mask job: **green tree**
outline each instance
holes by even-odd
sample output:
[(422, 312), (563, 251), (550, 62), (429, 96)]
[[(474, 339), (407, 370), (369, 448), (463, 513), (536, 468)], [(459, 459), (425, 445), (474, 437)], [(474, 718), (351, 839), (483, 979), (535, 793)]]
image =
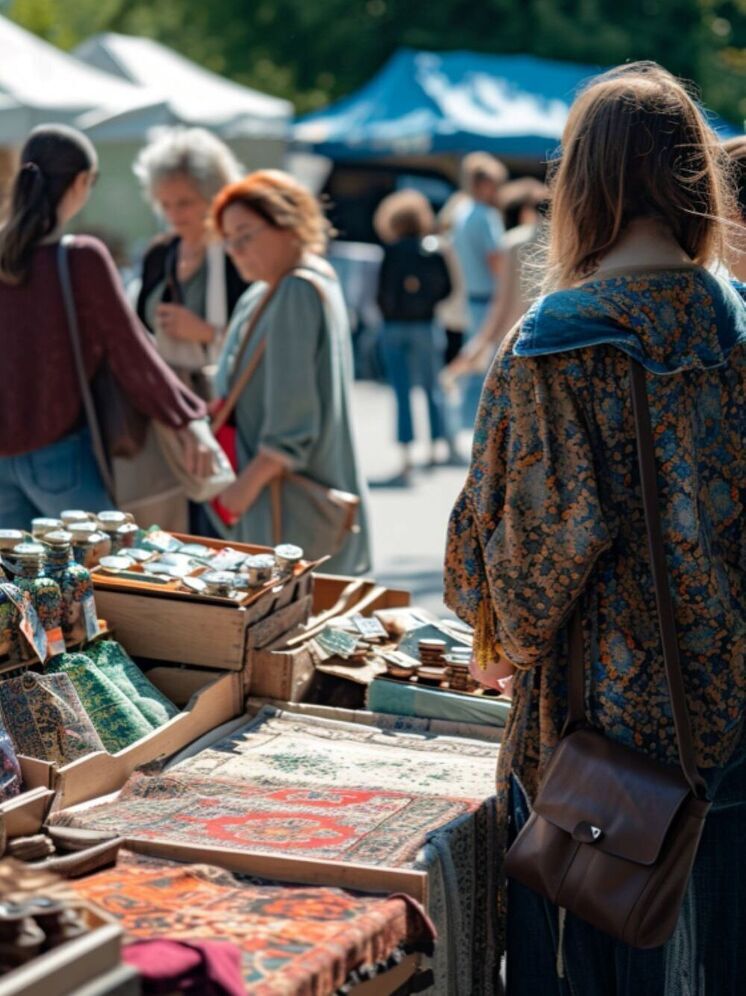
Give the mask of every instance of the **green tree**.
[(738, 123), (746, 117), (746, 0), (595, 0), (497, 0), (486, 0), (468, 7), (455, 0), (256, 0), (137, 0), (11, 0), (5, 5), (11, 17), (64, 48), (99, 30), (115, 30), (152, 36), (208, 67), (240, 81), (293, 99), (300, 112), (321, 105), (362, 85), (398, 47), (407, 46), (438, 50), (464, 48), (494, 52), (525, 52), (547, 57), (608, 65), (631, 59), (654, 59), (701, 86), (706, 103)]

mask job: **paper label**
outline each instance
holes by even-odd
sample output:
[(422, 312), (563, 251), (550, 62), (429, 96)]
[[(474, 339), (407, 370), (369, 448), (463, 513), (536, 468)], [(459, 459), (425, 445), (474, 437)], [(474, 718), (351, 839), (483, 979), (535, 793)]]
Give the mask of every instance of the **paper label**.
[(43, 664), (48, 654), (48, 644), (47, 637), (35, 608), (28, 592), (22, 592), (13, 585), (3, 585), (3, 590), (9, 599), (17, 608), (21, 617), (19, 627), (20, 631), (30, 646), (33, 652)]
[(61, 627), (54, 627), (47, 630), (46, 634), (48, 646), (48, 653), (50, 657), (56, 656), (65, 652), (66, 648), (63, 633)]
[(353, 655), (357, 648), (358, 638), (334, 627), (327, 627), (315, 637), (315, 641), (325, 655), (330, 656), (338, 656), (346, 659)]
[(94, 595), (91, 593), (85, 597), (82, 604), (86, 631), (86, 637), (89, 641), (95, 638), (99, 633), (99, 626), (96, 609)]

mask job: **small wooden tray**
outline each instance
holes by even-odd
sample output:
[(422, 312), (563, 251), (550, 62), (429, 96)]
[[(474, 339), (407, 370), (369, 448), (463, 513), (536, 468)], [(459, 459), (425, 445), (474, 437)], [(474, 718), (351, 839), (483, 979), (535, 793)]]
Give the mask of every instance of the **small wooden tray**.
[[(159, 584), (127, 578), (122, 578), (96, 567), (90, 571), (96, 589), (131, 593), (232, 607), (239, 606), (248, 607), (258, 601), (262, 596), (299, 578), (320, 565), (327, 557), (315, 562), (304, 560), (297, 564), (292, 574), (281, 580), (275, 578), (262, 587), (247, 591), (242, 597), (236, 598), (203, 595), (183, 589), (178, 579)], [(234, 543), (177, 533), (172, 533), (175, 538), (185, 543), (197, 543), (215, 550), (221, 550), (229, 547), (240, 552), (252, 555), (261, 554), (272, 554), (272, 548), (257, 545)], [(206, 568), (199, 568), (194, 571), (192, 576), (198, 576)], [(134, 565), (131, 571), (136, 573), (143, 569), (138, 565)]]

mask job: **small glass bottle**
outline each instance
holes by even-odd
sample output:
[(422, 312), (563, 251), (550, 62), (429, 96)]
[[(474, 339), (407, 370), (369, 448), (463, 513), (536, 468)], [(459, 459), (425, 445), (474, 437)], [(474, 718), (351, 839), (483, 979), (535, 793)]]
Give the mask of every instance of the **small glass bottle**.
[(17, 546), (25, 542), (25, 538), (24, 534), (21, 530), (9, 529), (0, 529), (0, 560), (6, 576), (12, 581), (14, 575), (13, 562), (14, 552)]
[[(62, 595), (58, 583), (44, 573), (45, 557), (45, 547), (38, 543), (21, 543), (13, 552), (16, 568), (16, 577), (15, 582), (20, 590), (28, 594), (47, 638), (48, 656), (54, 656), (65, 651), (65, 647), (62, 626)], [(23, 659), (27, 659), (33, 655), (29, 648), (19, 641), (19, 655)]]
[(42, 517), (38, 517), (31, 520), (31, 530), (34, 541), (41, 541), (49, 532), (63, 528), (63, 524), (61, 519)]
[(72, 552), (72, 533), (62, 530), (47, 533), (44, 542), (47, 548), (46, 573), (59, 584), (62, 597), (62, 628), (65, 641), (72, 643), (79, 643), (94, 638), (98, 633), (98, 624), (95, 606), (93, 584), (89, 570), (74, 560)]
[(20, 590), (13, 584), (5, 579), (0, 568), (0, 659), (11, 654), (15, 641), (15, 636), (21, 621), (20, 611), (18, 607), (22, 602), (23, 596)]
[(121, 548), (121, 543), (122, 537), (119, 536), (119, 529), (127, 523), (131, 521), (131, 517), (126, 513), (116, 510), (108, 510), (97, 513), (97, 518), (99, 529), (105, 533), (111, 540), (111, 554), (114, 555), (118, 554)]

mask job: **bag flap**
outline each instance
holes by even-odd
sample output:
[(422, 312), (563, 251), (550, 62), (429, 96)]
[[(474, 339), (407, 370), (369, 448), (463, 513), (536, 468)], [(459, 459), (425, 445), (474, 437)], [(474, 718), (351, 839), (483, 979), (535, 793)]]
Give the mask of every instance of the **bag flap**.
[(564, 738), (557, 747), (538, 792), (534, 807), (537, 814), (583, 843), (591, 844), (603, 852), (645, 865), (653, 864), (657, 859), (671, 823), (682, 804), (691, 793), (680, 767), (662, 764), (646, 755), (616, 743), (591, 729), (581, 729)]

